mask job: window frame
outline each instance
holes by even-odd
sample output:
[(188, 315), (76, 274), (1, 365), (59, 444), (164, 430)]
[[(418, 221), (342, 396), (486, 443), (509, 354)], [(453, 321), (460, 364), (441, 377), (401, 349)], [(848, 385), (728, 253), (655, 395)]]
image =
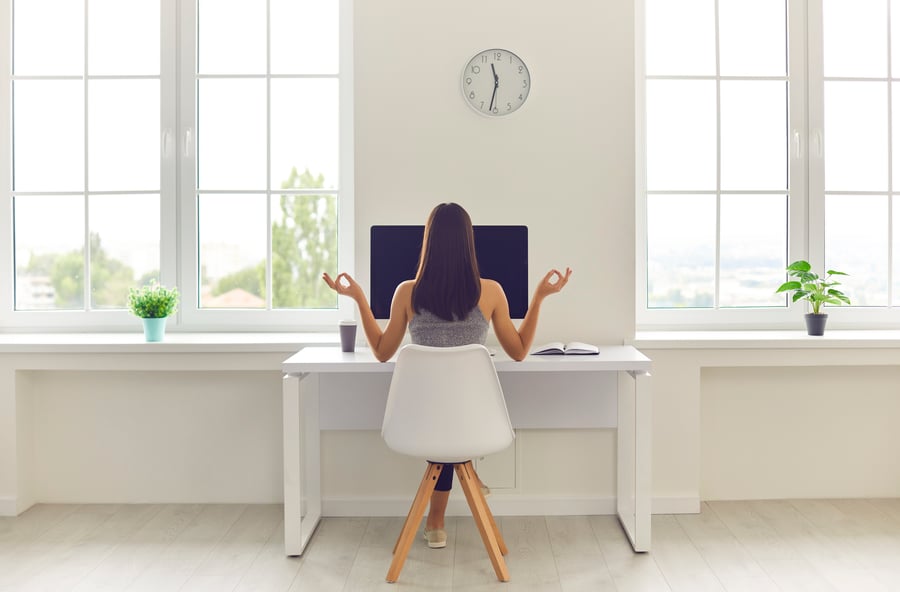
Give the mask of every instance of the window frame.
[[(353, 302), (338, 297), (336, 309), (201, 309), (198, 305), (199, 276), (197, 252), (195, 164), (197, 155), (193, 141), (196, 109), (194, 86), (197, 1), (160, 0), (161, 52), (160, 77), (161, 81), (160, 280), (163, 285), (178, 286), (181, 296), (179, 311), (169, 319), (168, 331), (312, 331), (330, 329), (341, 319), (354, 316)], [(0, 228), (9, 229), (6, 240), (0, 241), (0, 277), (7, 278), (0, 289), (0, 331), (140, 331), (140, 325), (125, 308), (113, 310), (92, 309), (88, 298), (84, 310), (15, 311), (15, 245), (13, 228), (11, 94), (8, 90), (0, 94), (0, 112), (6, 115), (0, 126), (0, 184), (7, 199), (0, 211)], [(336, 76), (339, 84), (339, 176), (336, 193), (338, 213), (338, 270), (355, 272), (354, 244), (353, 55), (353, 0), (339, 0), (339, 72)], [(8, 82), (12, 80), (12, 42), (0, 44), (0, 78)], [(12, 33), (12, 0), (0, 0), (0, 31)], [(269, 253), (271, 248), (271, 227), (267, 229)]]
[[(806, 259), (815, 263), (824, 261), (825, 249), (824, 156), (823, 150), (824, 96), (823, 51), (810, 48), (823, 48), (821, 1), (787, 0), (788, 81), (789, 179), (787, 194), (789, 201), (787, 236), (787, 262)], [(707, 330), (794, 329), (803, 326), (802, 316), (808, 311), (805, 303), (788, 304), (784, 307), (713, 308), (701, 309), (656, 309), (648, 307), (647, 248), (646, 123), (646, 57), (645, 0), (635, 0), (635, 66), (636, 142), (635, 167), (636, 259), (635, 272), (636, 330)], [(900, 315), (889, 305), (885, 307), (828, 307), (829, 327), (863, 329), (900, 327)], [(719, 281), (719, 234), (717, 228), (716, 247), (716, 288)], [(723, 194), (717, 190), (717, 200)]]

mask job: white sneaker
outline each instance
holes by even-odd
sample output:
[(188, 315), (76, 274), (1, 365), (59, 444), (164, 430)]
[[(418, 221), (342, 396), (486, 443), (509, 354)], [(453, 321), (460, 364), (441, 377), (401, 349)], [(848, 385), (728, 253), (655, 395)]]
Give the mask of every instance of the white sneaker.
[(445, 529), (434, 529), (430, 530), (425, 527), (424, 533), (424, 537), (429, 547), (434, 549), (446, 547), (447, 541), (447, 535)]

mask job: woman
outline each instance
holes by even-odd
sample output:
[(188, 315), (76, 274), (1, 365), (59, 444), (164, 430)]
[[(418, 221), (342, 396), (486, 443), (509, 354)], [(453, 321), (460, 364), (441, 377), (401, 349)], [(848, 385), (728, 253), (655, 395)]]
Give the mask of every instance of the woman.
[[(387, 325), (383, 332), (374, 317), (361, 287), (345, 272), (335, 278), (323, 273), (323, 280), (339, 294), (349, 296), (356, 302), (369, 346), (379, 361), (387, 361), (397, 352), (408, 326), (413, 343), (443, 347), (485, 342), (488, 326), (493, 323), (494, 332), (502, 348), (513, 360), (522, 361), (532, 346), (541, 304), (546, 297), (563, 289), (572, 273), (568, 267), (564, 273), (554, 269), (548, 272), (538, 284), (525, 317), (517, 329), (511, 319), (507, 299), (501, 287), (496, 281), (480, 278), (475, 251), (473, 227), (469, 215), (456, 203), (444, 203), (434, 207), (427, 220), (418, 270), (415, 279), (403, 282), (396, 288)], [(430, 548), (445, 547), (444, 516), (452, 483), (453, 472), (448, 464), (443, 471), (432, 496), (425, 528), (425, 537)]]

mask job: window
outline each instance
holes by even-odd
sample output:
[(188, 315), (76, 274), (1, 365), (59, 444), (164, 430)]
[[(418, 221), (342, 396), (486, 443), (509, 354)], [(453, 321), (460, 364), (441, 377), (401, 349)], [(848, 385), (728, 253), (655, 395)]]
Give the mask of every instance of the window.
[(638, 73), (639, 144), (644, 151), (638, 167), (638, 319), (640, 326), (793, 326), (804, 310), (773, 290), (785, 279), (784, 269), (791, 260), (808, 259), (820, 270), (834, 268), (850, 273), (843, 286), (855, 305), (850, 310), (829, 309), (838, 321), (863, 327), (867, 322), (890, 323), (900, 281), (891, 232), (894, 225), (891, 145), (894, 107), (891, 67), (894, 44), (891, 0), (810, 0), (644, 0), (639, 11)]
[(125, 3), (114, 0), (2, 0), (1, 28), (11, 33), (12, 48), (0, 49), (10, 92), (0, 99), (6, 117), (2, 122), (0, 178), (8, 198), (0, 222), (14, 239), (0, 246), (0, 272), (12, 288), (0, 295), (0, 321), (4, 326), (97, 328), (134, 325), (125, 308), (128, 289), (153, 280), (180, 287), (179, 327), (213, 329), (244, 326), (265, 329), (286, 329), (333, 323), (347, 308), (319, 279), (321, 272), (352, 268), (352, 142), (350, 1), (317, 0), (301, 3), (285, 0), (246, 2), (219, 0), (143, 0)]

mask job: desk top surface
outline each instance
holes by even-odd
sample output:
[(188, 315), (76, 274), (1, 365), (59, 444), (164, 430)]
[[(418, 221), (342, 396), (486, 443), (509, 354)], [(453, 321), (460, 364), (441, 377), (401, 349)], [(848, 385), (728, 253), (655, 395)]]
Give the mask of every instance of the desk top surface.
[[(625, 371), (643, 373), (649, 373), (651, 369), (651, 360), (634, 347), (624, 346), (600, 346), (598, 355), (529, 355), (524, 361), (516, 362), (500, 351), (493, 358), (498, 372), (592, 372)], [(339, 347), (307, 347), (299, 351), (283, 362), (282, 367), (283, 372), (290, 375), (296, 375), (310, 373), (367, 373), (392, 372), (394, 367), (393, 359), (383, 363), (377, 361), (371, 351), (366, 348), (358, 348), (355, 352), (347, 353), (341, 352)]]

